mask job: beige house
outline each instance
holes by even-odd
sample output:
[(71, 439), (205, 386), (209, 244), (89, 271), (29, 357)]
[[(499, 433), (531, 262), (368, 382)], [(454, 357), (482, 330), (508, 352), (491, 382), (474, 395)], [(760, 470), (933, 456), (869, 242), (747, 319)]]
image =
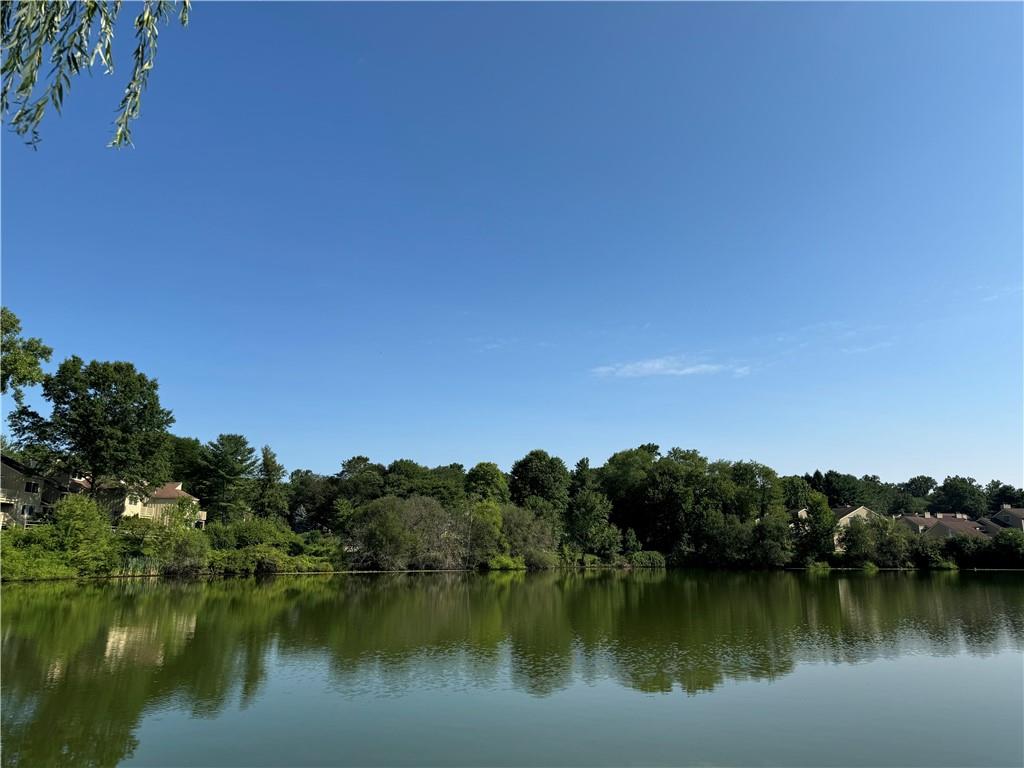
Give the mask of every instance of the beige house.
[(835, 547), (837, 552), (841, 552), (843, 549), (840, 543), (840, 533), (841, 529), (849, 527), (852, 521), (857, 520), (865, 522), (874, 517), (879, 517), (879, 515), (865, 506), (856, 506), (850, 505), (833, 508), (832, 511), (836, 519), (836, 532), (834, 536)]
[(195, 527), (204, 528), (207, 516), (206, 511), (198, 510), (198, 499), (182, 489), (182, 482), (171, 481), (157, 488), (145, 499), (131, 494), (125, 496), (120, 505), (113, 510), (114, 514), (120, 517), (136, 517), (153, 520), (159, 522), (163, 521), (170, 510), (181, 499), (190, 500), (196, 504), (197, 511)]
[(864, 506), (851, 506), (834, 507), (832, 510), (837, 522), (837, 528), (843, 528), (848, 527), (852, 521), (858, 519), (864, 522), (873, 517), (878, 517), (877, 513)]

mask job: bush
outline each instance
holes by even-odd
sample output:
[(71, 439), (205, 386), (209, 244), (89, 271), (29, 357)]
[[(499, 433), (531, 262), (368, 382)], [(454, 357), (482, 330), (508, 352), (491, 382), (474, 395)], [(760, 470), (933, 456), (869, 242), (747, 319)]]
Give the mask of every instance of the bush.
[(487, 569), (493, 571), (526, 570), (526, 564), (523, 558), (505, 554), (496, 554), (490, 558), (487, 564)]
[(914, 541), (911, 550), (911, 558), (915, 567), (924, 570), (940, 570), (946, 561), (943, 554), (943, 546), (942, 542), (923, 536), (918, 536)]
[(535, 548), (528, 548), (521, 556), (528, 570), (546, 570), (555, 568), (558, 564), (558, 559), (556, 554), (549, 549)]
[(662, 553), (655, 551), (640, 551), (632, 554), (628, 557), (628, 561), (631, 566), (635, 568), (666, 568), (666, 560)]
[(831, 571), (831, 567), (829, 563), (821, 561), (814, 561), (807, 568), (808, 573), (815, 575), (823, 575), (827, 574)]
[(107, 575), (115, 568), (118, 552), (115, 546), (109, 518), (92, 499), (79, 495), (69, 495), (60, 499), (54, 507), (54, 526), (57, 548), (65, 553), (66, 562), (76, 569), (80, 575)]
[(989, 543), (990, 554), (987, 567), (1002, 568), (1013, 568), (1017, 569), (1024, 568), (1024, 531), (1014, 530), (1005, 530), (998, 533)]
[(170, 575), (198, 574), (207, 570), (209, 565), (211, 549), (208, 539), (201, 531), (194, 529), (169, 531), (162, 537), (159, 558), (161, 572)]
[(287, 524), (279, 518), (255, 518), (236, 522), (231, 525), (236, 547), (241, 548), (264, 545), (287, 551), (296, 549), (296, 553), (302, 549), (302, 539), (288, 528)]
[(231, 550), (237, 548), (237, 542), (234, 527), (217, 521), (206, 524), (205, 533), (209, 539), (213, 548), (217, 550)]
[(31, 529), (15, 529), (4, 531), (0, 535), (0, 579), (5, 581), (71, 578), (77, 575), (77, 571), (63, 559), (63, 553), (54, 551), (52, 545), (55, 539), (54, 533), (51, 526), (38, 526)]

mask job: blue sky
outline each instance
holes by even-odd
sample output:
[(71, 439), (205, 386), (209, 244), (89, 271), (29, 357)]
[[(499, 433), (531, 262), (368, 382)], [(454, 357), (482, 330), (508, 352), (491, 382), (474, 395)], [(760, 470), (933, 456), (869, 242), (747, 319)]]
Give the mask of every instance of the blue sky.
[(3, 300), (63, 358), (127, 359), (158, 380), (179, 433), (207, 439), (231, 431), (273, 446), (286, 466), (330, 472), (356, 452), (384, 462), (404, 456), (429, 464), (494, 460), (505, 466), (532, 448), (544, 447), (571, 462), (647, 442), (696, 448), (713, 458), (757, 458), (786, 473), (831, 468), (898, 481), (917, 473), (1022, 481), (1022, 5), (935, 5), (197, 4), (189, 30), (166, 28), (131, 151), (105, 148), (130, 59), (129, 29), (122, 29), (118, 73), (75, 82), (62, 117), (48, 116), (36, 153), (8, 132), (3, 135)]

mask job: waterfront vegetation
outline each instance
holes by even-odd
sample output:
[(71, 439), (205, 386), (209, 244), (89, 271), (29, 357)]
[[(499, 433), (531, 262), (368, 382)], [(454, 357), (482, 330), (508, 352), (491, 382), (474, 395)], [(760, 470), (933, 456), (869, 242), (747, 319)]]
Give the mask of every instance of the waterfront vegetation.
[[(783, 476), (758, 461), (712, 461), (695, 451), (647, 444), (615, 453), (599, 468), (583, 457), (573, 467), (542, 450), (531, 450), (505, 473), (495, 463), (427, 467), (405, 458), (383, 465), (357, 455), (342, 462), (338, 473), (325, 475), (301, 468), (288, 474), (269, 445), (258, 452), (244, 435), (224, 434), (206, 443), (169, 433), (174, 417), (159, 401), (157, 382), (126, 363), (66, 359), (53, 374), (42, 371), (51, 351), (38, 339), (22, 339), (16, 316), (4, 310), (4, 355), (18, 362), (2, 383), (18, 405), (9, 418), (15, 441), (3, 449), (44, 475), (89, 478), (91, 491), (61, 499), (39, 526), (2, 533), (4, 580), (115, 575), (251, 574), (348, 570), (540, 570), (561, 567), (699, 567), (736, 569), (802, 567), (817, 563), (862, 568), (1024, 568), (1024, 532), (1006, 530), (993, 537), (957, 537), (942, 542), (914, 535), (890, 519), (898, 513), (961, 512), (975, 519), (1006, 504), (1024, 505), (1023, 490), (995, 480), (983, 487), (972, 478), (948, 477), (941, 483), (922, 475), (899, 484), (832, 471)], [(146, 493), (148, 488), (170, 479), (182, 482), (209, 517), (205, 530), (194, 530), (195, 507), (183, 499), (162, 523), (108, 515), (105, 493)], [(834, 507), (853, 504), (869, 506), (879, 517), (840, 529), (837, 554)], [(24, 404), (22, 389), (38, 384), (52, 409), (45, 415)]]

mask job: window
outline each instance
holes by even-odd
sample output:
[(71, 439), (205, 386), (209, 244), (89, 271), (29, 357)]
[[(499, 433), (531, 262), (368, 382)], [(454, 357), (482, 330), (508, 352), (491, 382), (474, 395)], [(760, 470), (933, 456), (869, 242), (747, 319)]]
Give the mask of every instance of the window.
[(29, 493), (37, 493), (39, 490), (39, 483), (31, 481), (27, 481), (25, 484), (25, 491)]

